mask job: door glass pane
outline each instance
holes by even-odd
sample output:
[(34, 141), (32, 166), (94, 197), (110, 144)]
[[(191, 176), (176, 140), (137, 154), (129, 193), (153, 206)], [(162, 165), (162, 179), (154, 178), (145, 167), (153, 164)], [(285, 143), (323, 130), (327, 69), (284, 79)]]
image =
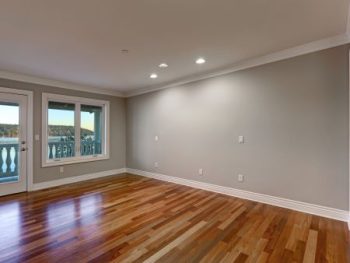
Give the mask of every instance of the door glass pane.
[(75, 155), (75, 115), (75, 104), (65, 103), (59, 102), (49, 101), (48, 110), (48, 158), (51, 159), (57, 159), (57, 160), (76, 156)]
[(19, 128), (19, 105), (14, 103), (10, 103), (0, 102), (0, 183), (16, 182), (19, 181)]
[(102, 107), (100, 106), (85, 105), (81, 105), (81, 156), (95, 155), (102, 154), (102, 132), (103, 134), (102, 125)]

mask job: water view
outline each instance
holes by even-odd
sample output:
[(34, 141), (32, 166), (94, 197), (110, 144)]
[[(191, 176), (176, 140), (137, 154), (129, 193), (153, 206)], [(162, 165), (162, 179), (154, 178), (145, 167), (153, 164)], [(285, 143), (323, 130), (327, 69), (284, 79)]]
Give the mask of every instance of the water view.
[(19, 171), (18, 163), (19, 133), (19, 108), (18, 104), (10, 103), (1, 103), (0, 106), (0, 170), (0, 183), (9, 182), (13, 182), (18, 181), (18, 169)]

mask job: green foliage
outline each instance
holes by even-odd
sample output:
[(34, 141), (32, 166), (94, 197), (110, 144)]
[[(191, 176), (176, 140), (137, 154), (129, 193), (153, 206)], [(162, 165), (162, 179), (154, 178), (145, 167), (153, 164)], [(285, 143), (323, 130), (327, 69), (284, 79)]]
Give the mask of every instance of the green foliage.
[[(64, 137), (66, 141), (67, 140), (70, 141), (70, 140), (74, 140), (75, 130), (76, 129), (72, 126), (54, 125), (50, 125), (49, 128), (49, 136), (56, 137)], [(90, 136), (94, 134), (93, 131), (87, 129), (81, 128), (81, 138), (83, 139), (88, 136)]]
[(5, 137), (14, 138), (18, 137), (18, 125), (6, 124), (0, 124), (0, 137)]
[[(50, 125), (49, 128), (49, 136), (58, 136), (56, 137), (63, 136), (69, 138), (73, 138), (74, 136), (75, 130), (73, 126), (55, 125)], [(0, 124), (0, 137), (3, 137), (14, 138), (18, 137), (18, 125), (4, 124)], [(81, 135), (82, 139), (88, 136), (89, 136), (93, 135), (93, 131), (86, 129), (81, 128)]]

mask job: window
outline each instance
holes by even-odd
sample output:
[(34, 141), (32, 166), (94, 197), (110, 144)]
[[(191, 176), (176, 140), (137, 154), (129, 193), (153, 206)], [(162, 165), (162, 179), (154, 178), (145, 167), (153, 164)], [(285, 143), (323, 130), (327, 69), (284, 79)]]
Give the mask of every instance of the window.
[(80, 133), (82, 138), (80, 139), (81, 143), (80, 152), (82, 156), (95, 155), (102, 154), (102, 149), (101, 145), (102, 140), (101, 131), (103, 130), (102, 121), (103, 115), (102, 117), (103, 108), (100, 106), (85, 105), (81, 105), (81, 129)]
[(48, 160), (58, 160), (75, 156), (75, 115), (75, 104), (69, 103), (64, 103), (52, 101), (48, 101), (48, 124), (47, 128), (48, 138)]
[(42, 166), (51, 166), (74, 163), (100, 160), (109, 158), (109, 102), (105, 101), (59, 95), (53, 94), (43, 93), (43, 129)]

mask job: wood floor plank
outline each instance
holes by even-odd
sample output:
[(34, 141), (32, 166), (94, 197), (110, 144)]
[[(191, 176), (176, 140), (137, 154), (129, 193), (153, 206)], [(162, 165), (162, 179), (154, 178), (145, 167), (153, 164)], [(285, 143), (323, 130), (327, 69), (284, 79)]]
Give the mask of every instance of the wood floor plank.
[(306, 263), (311, 263), (315, 261), (316, 250), (317, 246), (317, 238), (318, 232), (314, 230), (310, 230), (309, 233), (308, 239), (306, 244), (306, 248), (303, 262)]
[(349, 232), (346, 223), (285, 209), (183, 186), (128, 174), (124, 174), (33, 192), (0, 197), (0, 262), (134, 262), (273, 262), (335, 262), (344, 263), (349, 262)]

